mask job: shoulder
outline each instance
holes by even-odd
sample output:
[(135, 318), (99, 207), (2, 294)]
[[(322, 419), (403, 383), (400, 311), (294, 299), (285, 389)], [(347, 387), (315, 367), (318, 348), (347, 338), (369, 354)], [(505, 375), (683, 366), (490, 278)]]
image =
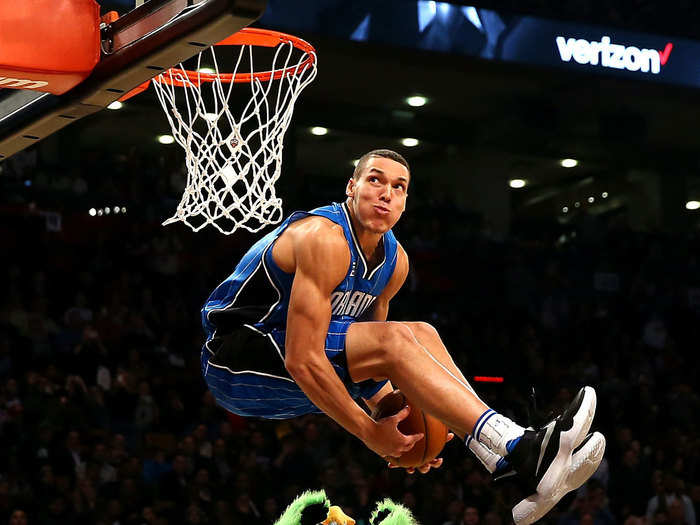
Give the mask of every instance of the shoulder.
[(280, 268), (287, 273), (295, 273), (299, 268), (303, 270), (313, 268), (317, 270), (320, 265), (329, 261), (342, 265), (349, 265), (350, 249), (345, 239), (342, 227), (330, 220), (319, 216), (308, 216), (290, 224), (274, 243), (272, 257)]
[(349, 252), (349, 248), (345, 238), (342, 226), (324, 217), (318, 216), (310, 216), (297, 221), (289, 226), (285, 234), (289, 236), (295, 247), (327, 251), (333, 251), (344, 248)]
[(343, 229), (341, 225), (326, 217), (318, 215), (310, 215), (292, 223), (287, 229), (287, 231), (292, 232), (317, 233), (320, 234), (330, 234), (334, 232), (342, 236), (343, 234)]
[(349, 246), (345, 238), (342, 226), (328, 219), (317, 216), (311, 216), (300, 220), (289, 226), (284, 235), (287, 238), (283, 241), (289, 245), (293, 263), (294, 271), (311, 271), (316, 274), (327, 274), (334, 279), (336, 275), (341, 277), (345, 275), (350, 262), (351, 255)]

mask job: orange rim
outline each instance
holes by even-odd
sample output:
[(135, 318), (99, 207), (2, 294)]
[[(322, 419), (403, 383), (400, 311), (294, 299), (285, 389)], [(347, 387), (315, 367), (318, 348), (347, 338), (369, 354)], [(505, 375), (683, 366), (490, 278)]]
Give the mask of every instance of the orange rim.
[(225, 83), (248, 83), (254, 78), (264, 82), (272, 79), (277, 80), (284, 76), (300, 74), (313, 66), (316, 60), (315, 48), (303, 39), (284, 33), (270, 30), (255, 28), (244, 28), (214, 45), (218, 46), (229, 45), (248, 45), (264, 47), (275, 47), (280, 44), (290, 44), (307, 54), (307, 58), (300, 64), (273, 72), (267, 71), (252, 73), (204, 73), (195, 71), (172, 68), (152, 79), (143, 83), (122, 96), (119, 100), (124, 101), (146, 90), (152, 80), (177, 86), (186, 86), (185, 82), (174, 77), (185, 75), (191, 85), (199, 86), (205, 82), (212, 82), (218, 79)]

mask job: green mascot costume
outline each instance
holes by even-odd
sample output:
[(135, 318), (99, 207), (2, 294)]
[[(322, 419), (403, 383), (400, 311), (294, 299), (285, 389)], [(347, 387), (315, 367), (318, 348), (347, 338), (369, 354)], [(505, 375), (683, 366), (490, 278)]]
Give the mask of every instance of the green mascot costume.
[[(307, 491), (295, 499), (287, 508), (275, 525), (355, 525), (355, 520), (345, 514), (340, 507), (331, 505), (323, 490), (317, 491)], [(370, 525), (419, 525), (414, 518), (409, 510), (403, 506), (395, 503), (388, 499), (378, 503), (370, 518)]]

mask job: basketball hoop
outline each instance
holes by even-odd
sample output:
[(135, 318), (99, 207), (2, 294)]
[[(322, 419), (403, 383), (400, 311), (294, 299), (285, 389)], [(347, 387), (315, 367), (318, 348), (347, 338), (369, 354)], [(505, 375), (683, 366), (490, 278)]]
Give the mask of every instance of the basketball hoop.
[[(226, 235), (241, 227), (254, 232), (282, 220), (282, 200), (275, 195), (275, 183), (280, 177), (284, 134), (289, 126), (295, 103), (300, 93), (317, 76), (315, 48), (300, 38), (270, 30), (246, 28), (201, 52), (192, 60), (197, 63), (193, 71), (180, 64), (158, 75), (151, 81), (168, 120), (174, 137), (186, 152), (187, 184), (176, 213), (162, 225), (182, 221), (196, 232), (210, 224)], [(264, 48), (271, 54), (271, 67), (263, 71), (254, 71), (254, 55), (261, 54)], [(217, 58), (216, 48), (235, 46), (238, 50)], [(123, 100), (145, 90), (149, 82), (124, 95)], [(250, 92), (232, 89), (235, 84), (248, 86)], [(219, 67), (232, 69), (230, 73), (221, 71)]]

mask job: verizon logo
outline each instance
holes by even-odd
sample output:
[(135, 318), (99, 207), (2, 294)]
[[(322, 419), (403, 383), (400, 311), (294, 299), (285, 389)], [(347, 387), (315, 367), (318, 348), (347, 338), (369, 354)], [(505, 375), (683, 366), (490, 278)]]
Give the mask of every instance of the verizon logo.
[(637, 47), (611, 43), (610, 36), (603, 36), (600, 42), (556, 36), (556, 44), (562, 61), (569, 62), (573, 59), (576, 63), (647, 73), (658, 74), (661, 67), (667, 63), (673, 47), (672, 42), (667, 43), (663, 51), (652, 49), (641, 49)]
[(42, 81), (33, 80), (25, 79), (20, 79), (0, 76), (0, 88), (11, 88), (32, 89), (36, 89), (48, 85), (48, 82)]

